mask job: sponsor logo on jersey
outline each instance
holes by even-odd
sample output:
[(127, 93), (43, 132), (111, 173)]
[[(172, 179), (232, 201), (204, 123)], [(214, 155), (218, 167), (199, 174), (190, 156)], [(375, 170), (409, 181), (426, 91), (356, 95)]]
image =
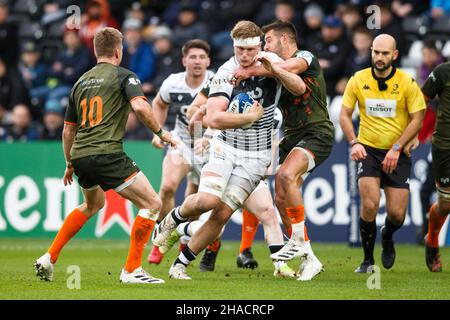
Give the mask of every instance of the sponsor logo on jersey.
[(363, 86), (363, 90), (370, 90), (370, 86), (366, 84)]
[(129, 84), (132, 85), (138, 85), (140, 84), (140, 80), (136, 78), (129, 78)]
[(396, 117), (397, 100), (383, 99), (373, 99), (365, 98), (365, 105), (366, 115), (369, 116), (380, 117), (384, 118), (391, 117)]

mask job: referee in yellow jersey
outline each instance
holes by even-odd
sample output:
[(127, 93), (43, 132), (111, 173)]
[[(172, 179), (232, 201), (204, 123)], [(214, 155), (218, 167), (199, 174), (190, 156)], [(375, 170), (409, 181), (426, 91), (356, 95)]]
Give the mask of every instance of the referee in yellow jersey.
[[(395, 259), (393, 233), (401, 227), (405, 218), (409, 195), (409, 181), (411, 165), (410, 152), (416, 145), (415, 138), (422, 124), (426, 106), (424, 98), (418, 85), (410, 75), (396, 68), (392, 64), (398, 57), (395, 39), (388, 34), (381, 34), (374, 39), (372, 46), (372, 67), (356, 72), (349, 81), (345, 89), (340, 116), (340, 124), (345, 135), (351, 145), (351, 159), (357, 162), (358, 183), (361, 201), (360, 230), (364, 252), (364, 260), (354, 272), (361, 273), (373, 272), (374, 259), (373, 253), (376, 236), (376, 219), (381, 195), (380, 188), (385, 191), (387, 217), (381, 230), (382, 248), (381, 261), (386, 270), (393, 266)], [(357, 102), (360, 114), (360, 123), (358, 137), (356, 137), (351, 117)]]

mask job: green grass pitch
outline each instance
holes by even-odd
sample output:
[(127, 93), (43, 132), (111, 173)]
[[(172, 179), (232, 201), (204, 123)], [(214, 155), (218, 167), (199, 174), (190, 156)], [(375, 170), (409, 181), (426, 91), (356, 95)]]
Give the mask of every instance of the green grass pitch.
[[(260, 265), (256, 270), (237, 269), (235, 259), (239, 246), (238, 242), (224, 241), (217, 262), (215, 271), (206, 273), (198, 270), (199, 257), (187, 271), (194, 280), (188, 281), (173, 280), (168, 278), (168, 269), (177, 252), (173, 249), (159, 266), (149, 265), (144, 258), (143, 265), (152, 275), (165, 279), (166, 283), (162, 285), (123, 285), (119, 283), (119, 274), (127, 254), (128, 242), (116, 240), (74, 240), (65, 247), (56, 266), (53, 282), (45, 282), (38, 279), (35, 275), (33, 263), (49, 246), (51, 240), (35, 239), (0, 239), (0, 299), (161, 299), (165, 300), (216, 299), (246, 300), (251, 299), (261, 300), (268, 299), (284, 300), (325, 299), (450, 299), (450, 248), (441, 249), (444, 269), (443, 273), (430, 273), (424, 264), (424, 248), (416, 245), (397, 245), (397, 260), (391, 271), (381, 268), (380, 281), (381, 289), (368, 289), (367, 282), (370, 275), (356, 274), (352, 272), (362, 260), (362, 249), (352, 249), (343, 244), (314, 243), (313, 248), (325, 267), (325, 271), (310, 282), (301, 282), (294, 279), (281, 279), (272, 277), (273, 267), (268, 255), (268, 248), (261, 242), (255, 242), (253, 248), (254, 253)], [(72, 275), (66, 272), (70, 265), (77, 265), (80, 269), (81, 289), (68, 289), (67, 280)], [(376, 263), (380, 263), (380, 245), (375, 248)], [(300, 260), (290, 262), (291, 266), (297, 268)], [(148, 254), (149, 248), (145, 248), (144, 257)]]

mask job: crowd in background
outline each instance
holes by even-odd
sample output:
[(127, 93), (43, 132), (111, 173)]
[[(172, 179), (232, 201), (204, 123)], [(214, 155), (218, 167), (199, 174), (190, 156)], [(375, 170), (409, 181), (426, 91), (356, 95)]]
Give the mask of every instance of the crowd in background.
[[(348, 80), (354, 72), (371, 65), (370, 48), (373, 37), (381, 33), (391, 34), (396, 39), (400, 55), (397, 66), (408, 69), (421, 85), (434, 67), (450, 56), (450, 1), (442, 0), (391, 1), (339, 0), (332, 1), (318, 0), (253, 0), (249, 1), (217, 0), (192, 0), (188, 1), (170, 0), (158, 1), (94, 0), (82, 1), (0, 0), (0, 141), (60, 140), (62, 131), (64, 114), (71, 88), (78, 78), (95, 64), (92, 39), (98, 29), (107, 26), (118, 28), (124, 35), (124, 56), (122, 65), (136, 73), (141, 81), (144, 92), (150, 100), (154, 97), (165, 78), (171, 73), (183, 71), (180, 48), (187, 40), (198, 38), (208, 41), (211, 45), (212, 71), (233, 55), (233, 47), (229, 32), (237, 21), (244, 19), (252, 20), (261, 26), (277, 19), (293, 22), (298, 31), (298, 41), (301, 49), (310, 51), (317, 56), (324, 71), (330, 103), (334, 98), (342, 95)], [(126, 126), (126, 139), (151, 139), (151, 133), (138, 122), (132, 112)], [(367, 13), (367, 6), (376, 4), (380, 10), (379, 28), (371, 30), (367, 28), (367, 19), (374, 11)], [(74, 19), (71, 4), (81, 8), (81, 20)], [(429, 126), (434, 126), (431, 105), (430, 109)], [(167, 122), (168, 130), (173, 125), (174, 119), (169, 118)], [(423, 140), (430, 138), (426, 132)], [(72, 27), (78, 22), (77, 28)]]

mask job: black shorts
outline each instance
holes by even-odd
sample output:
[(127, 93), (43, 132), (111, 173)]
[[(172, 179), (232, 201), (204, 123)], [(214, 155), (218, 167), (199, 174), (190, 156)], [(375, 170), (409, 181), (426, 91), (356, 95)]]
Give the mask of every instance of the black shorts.
[(385, 173), (382, 168), (382, 163), (386, 155), (389, 150), (378, 149), (365, 145), (363, 145), (367, 153), (367, 158), (357, 162), (357, 174), (358, 178), (365, 177), (380, 177), (380, 182), (381, 188), (388, 187), (400, 188), (405, 189), (409, 189), (409, 182), (411, 167), (411, 160), (402, 152), (399, 157), (396, 169), (390, 174)]
[(122, 185), (134, 177), (140, 171), (135, 162), (130, 159), (124, 152), (104, 155), (92, 155), (72, 160), (74, 171), (78, 178), (78, 182), (83, 189), (89, 189), (98, 185), (105, 191), (111, 189), (115, 189)]
[(279, 146), (279, 162), (280, 164), (284, 162), (290, 152), (295, 148), (300, 148), (305, 149), (309, 151), (313, 154), (314, 158), (315, 166), (310, 172), (311, 172), (328, 158), (332, 151), (334, 142), (334, 138), (332, 135), (328, 135), (321, 133), (308, 132), (308, 133), (286, 137), (282, 140)]
[(450, 187), (450, 149), (440, 149), (432, 144), (432, 155), (433, 169), (436, 182), (442, 187)]

